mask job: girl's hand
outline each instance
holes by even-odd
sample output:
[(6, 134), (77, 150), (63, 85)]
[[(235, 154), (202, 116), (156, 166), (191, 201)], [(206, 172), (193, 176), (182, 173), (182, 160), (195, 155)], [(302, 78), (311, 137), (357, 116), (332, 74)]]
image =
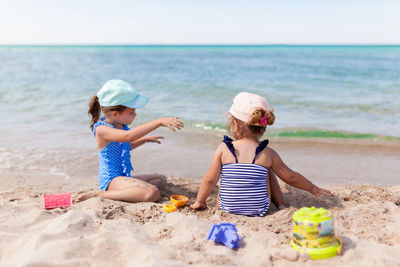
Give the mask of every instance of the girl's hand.
[(152, 142), (160, 144), (161, 142), (157, 139), (164, 139), (164, 137), (162, 136), (147, 136), (149, 137), (144, 137), (145, 142)]
[(184, 127), (184, 126), (183, 122), (176, 117), (177, 118), (161, 118), (161, 126), (167, 127), (171, 129), (171, 130), (175, 132), (177, 128), (179, 130)]
[(321, 195), (328, 196), (333, 196), (333, 194), (329, 191), (325, 189), (320, 188), (316, 186), (314, 186), (312, 190), (309, 192), (311, 193), (319, 199), (320, 199)]
[(196, 201), (194, 204), (190, 205), (191, 208), (196, 210), (201, 209), (207, 209), (207, 205), (204, 201), (203, 203), (199, 202)]

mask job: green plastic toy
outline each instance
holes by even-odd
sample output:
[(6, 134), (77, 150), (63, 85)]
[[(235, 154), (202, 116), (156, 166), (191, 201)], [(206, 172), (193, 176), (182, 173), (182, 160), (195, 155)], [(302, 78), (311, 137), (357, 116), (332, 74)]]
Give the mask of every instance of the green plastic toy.
[(342, 249), (342, 242), (334, 233), (333, 221), (331, 213), (327, 210), (323, 208), (307, 207), (303, 207), (294, 213), (292, 217), (293, 227), (293, 238), (290, 243), (294, 249), (300, 252), (309, 254), (311, 259), (323, 259), (335, 256), (340, 254)]

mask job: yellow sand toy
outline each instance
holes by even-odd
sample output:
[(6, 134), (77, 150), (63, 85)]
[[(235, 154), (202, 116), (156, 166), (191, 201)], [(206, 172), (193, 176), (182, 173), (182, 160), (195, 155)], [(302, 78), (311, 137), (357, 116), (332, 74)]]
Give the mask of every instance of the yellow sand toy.
[(188, 203), (188, 198), (186, 196), (178, 195), (173, 195), (170, 197), (172, 204), (176, 207), (178, 207), (186, 205), (187, 201)]
[(175, 212), (177, 209), (174, 205), (168, 204), (166, 205), (165, 205), (162, 207), (164, 211), (169, 212), (167, 213)]
[(293, 227), (293, 238), (290, 243), (294, 249), (300, 252), (309, 254), (311, 259), (322, 259), (332, 257), (340, 254), (342, 249), (342, 242), (334, 233), (333, 221), (331, 213), (323, 208), (307, 207), (303, 207), (294, 213), (292, 217)]
[(173, 205), (169, 204), (163, 206), (163, 210), (169, 213), (171, 212), (175, 212), (179, 206), (180, 207), (186, 205), (187, 201), (188, 203), (188, 199), (186, 196), (178, 195), (171, 195), (170, 199), (171, 199), (172, 204)]

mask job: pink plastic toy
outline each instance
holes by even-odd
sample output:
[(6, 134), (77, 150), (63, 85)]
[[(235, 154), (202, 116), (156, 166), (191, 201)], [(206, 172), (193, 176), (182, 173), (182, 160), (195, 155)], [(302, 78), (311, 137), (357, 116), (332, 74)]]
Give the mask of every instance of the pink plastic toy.
[(46, 209), (50, 209), (60, 207), (68, 207), (72, 205), (72, 202), (71, 193), (63, 193), (61, 194), (43, 195), (44, 207)]

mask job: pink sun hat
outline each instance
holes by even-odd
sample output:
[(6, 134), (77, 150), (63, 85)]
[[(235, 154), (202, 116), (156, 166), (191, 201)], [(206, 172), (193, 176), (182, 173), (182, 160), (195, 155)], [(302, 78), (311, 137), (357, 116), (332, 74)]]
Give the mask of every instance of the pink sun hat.
[(247, 92), (241, 92), (235, 96), (233, 100), (233, 103), (228, 112), (230, 114), (236, 118), (242, 121), (247, 123), (249, 120), (251, 115), (256, 108), (261, 108), (269, 112), (270, 106), (266, 98), (263, 97), (256, 94), (251, 93)]

